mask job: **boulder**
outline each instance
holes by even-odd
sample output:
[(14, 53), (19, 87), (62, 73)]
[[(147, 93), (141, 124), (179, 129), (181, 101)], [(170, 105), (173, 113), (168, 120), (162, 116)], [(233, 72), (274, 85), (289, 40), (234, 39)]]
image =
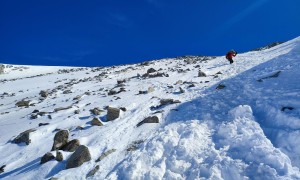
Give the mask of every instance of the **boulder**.
[(61, 130), (57, 132), (54, 137), (54, 141), (51, 151), (55, 150), (59, 150), (60, 149), (68, 143), (68, 140), (69, 134), (68, 130)]
[(149, 68), (147, 71), (147, 74), (153, 73), (157, 71), (153, 68)]
[(53, 159), (55, 159), (55, 158), (52, 153), (49, 152), (45, 154), (41, 159), (40, 165), (41, 164), (43, 164)]
[(206, 77), (207, 75), (203, 72), (200, 70), (198, 73), (198, 77)]
[(104, 111), (96, 107), (95, 108), (90, 110), (90, 112), (94, 115), (100, 115), (102, 111), (103, 112)]
[(120, 109), (111, 107), (108, 107), (107, 112), (107, 121), (111, 121), (117, 119), (119, 117), (120, 113)]
[(56, 155), (55, 159), (60, 162), (63, 161), (63, 155), (60, 151), (56, 151)]
[(224, 89), (226, 86), (222, 84), (219, 84), (216, 88), (217, 90)]
[(66, 169), (73, 168), (81, 166), (84, 162), (87, 162), (91, 160), (91, 157), (88, 147), (87, 147), (83, 145), (82, 145), (77, 148), (77, 149), (71, 156), (67, 161), (66, 165)]
[(156, 90), (152, 87), (149, 87), (148, 89), (148, 93), (154, 92)]
[(29, 99), (28, 101), (23, 100), (18, 102), (17, 101), (16, 106), (21, 107), (29, 107), (30, 103)]
[(73, 92), (70, 90), (66, 90), (62, 92), (64, 93), (62, 94), (71, 94)]
[(91, 122), (91, 125), (94, 126), (103, 126), (102, 122), (97, 118), (95, 116)]
[(31, 129), (27, 130), (19, 134), (12, 142), (17, 144), (25, 142), (23, 143), (26, 143), (26, 145), (29, 145), (31, 142), (29, 134), (32, 132), (37, 131), (34, 129)]
[(159, 118), (156, 116), (150, 116), (152, 117), (148, 117), (146, 118), (142, 121), (137, 124), (137, 128), (138, 127), (144, 124), (145, 123), (159, 123)]
[(6, 165), (4, 165), (0, 167), (0, 174), (4, 172), (4, 167), (5, 169)]
[(1, 64), (0, 67), (0, 74), (4, 74), (5, 65)]
[(47, 95), (49, 95), (47, 91), (43, 90), (41, 91), (39, 92), (41, 93), (39, 93), (41, 97), (45, 98), (49, 96)]
[(72, 140), (65, 145), (61, 148), (63, 151), (73, 152), (77, 150), (76, 149), (80, 146), (80, 141), (76, 139), (75, 139), (73, 140)]

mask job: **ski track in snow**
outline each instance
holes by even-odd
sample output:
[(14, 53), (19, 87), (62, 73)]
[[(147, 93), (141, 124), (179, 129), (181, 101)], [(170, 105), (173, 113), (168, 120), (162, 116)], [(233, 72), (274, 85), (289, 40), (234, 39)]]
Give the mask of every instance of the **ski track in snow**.
[[(300, 179), (300, 140), (300, 85), (299, 81), (300, 53), (300, 37), (267, 50), (238, 54), (231, 66), (223, 57), (189, 63), (189, 56), (182, 59), (166, 59), (155, 61), (150, 61), (148, 65), (125, 65), (112, 67), (92, 68), (21, 66), (11, 66), (5, 69), (5, 74), (0, 75), (0, 166), (5, 165), (4, 172), (0, 174), (0, 179), (47, 179), (54, 177), (61, 179), (85, 179), (88, 172), (98, 164), (100, 168), (96, 174), (88, 179)], [(70, 134), (69, 140), (76, 139), (89, 148), (92, 160), (77, 168), (65, 169), (66, 162), (72, 152), (62, 152), (65, 159), (61, 162), (52, 160), (40, 166), (40, 160), (43, 155), (51, 150), (56, 129), (68, 129)], [(119, 118), (113, 121), (106, 122), (105, 106), (125, 107), (126, 111), (122, 112)], [(30, 145), (10, 143), (21, 132), (32, 128), (37, 130), (30, 134)], [(137, 75), (144, 75), (150, 67), (166, 74), (170, 77), (143, 78)], [(163, 106), (152, 111), (150, 107), (159, 105), (160, 99), (168, 99), (169, 97), (182, 103)], [(139, 127), (135, 126), (145, 118), (156, 115), (160, 120), (159, 124), (144, 124)], [(124, 85), (125, 91), (118, 94), (107, 96), (108, 90), (119, 90), (117, 80), (127, 79)], [(15, 106), (16, 102), (21, 100), (29, 100), (35, 105), (24, 108)], [(29, 118), (35, 109), (47, 114), (36, 119)], [(90, 121), (97, 116), (105, 126), (91, 126)], [(94, 161), (110, 149), (117, 150), (98, 162)], [(41, 90), (53, 91), (44, 101), (39, 94)], [(97, 107), (105, 111), (99, 115), (92, 115), (89, 110)], [(147, 91), (149, 87), (155, 88), (154, 92), (139, 95), (139, 91)], [(55, 108), (70, 106), (70, 109), (54, 112)], [(207, 77), (197, 77), (199, 69), (207, 74)], [(217, 90), (218, 84), (224, 84), (226, 88)], [(39, 127), (38, 123), (51, 123), (48, 125)], [(186, 91), (179, 93), (179, 86)], [(81, 100), (73, 100), (77, 96), (81, 96)], [(74, 114), (74, 110), (80, 110), (80, 114)], [(134, 145), (135, 150), (127, 151)], [(192, 82), (196, 87), (188, 87)], [(72, 92), (62, 93), (68, 89)], [(80, 125), (82, 130), (77, 129)]]

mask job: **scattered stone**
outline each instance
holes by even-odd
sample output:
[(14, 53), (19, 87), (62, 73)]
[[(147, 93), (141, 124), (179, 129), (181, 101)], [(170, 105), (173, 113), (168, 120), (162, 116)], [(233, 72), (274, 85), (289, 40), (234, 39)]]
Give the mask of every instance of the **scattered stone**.
[(295, 108), (293, 107), (288, 106), (286, 107), (282, 107), (281, 110), (283, 112), (286, 110), (293, 110)]
[(118, 92), (112, 89), (108, 92), (108, 95), (113, 95), (118, 94)]
[(112, 149), (110, 150), (109, 150), (103, 153), (95, 162), (98, 162), (102, 160), (109, 155), (116, 151), (116, 149)]
[(77, 130), (83, 130), (85, 129), (81, 126), (77, 126), (76, 129)]
[(40, 127), (41, 126), (45, 126), (51, 124), (49, 123), (39, 123), (38, 126)]
[(80, 110), (78, 109), (74, 111), (74, 114), (80, 114)]
[(138, 95), (139, 93), (139, 95), (142, 94), (147, 94), (149, 92), (147, 91), (139, 91)]
[(70, 106), (66, 107), (62, 107), (56, 108), (55, 107), (54, 112), (56, 112), (64, 110), (71, 109), (72, 107), (73, 106)]
[(72, 99), (74, 100), (80, 100), (82, 97), (82, 95), (77, 95), (77, 96)]
[(156, 106), (151, 106), (150, 108), (151, 110), (155, 110), (160, 108), (166, 105), (174, 104), (178, 103), (182, 103), (178, 100), (170, 99), (161, 99), (160, 101), (160, 105)]
[(149, 87), (148, 89), (148, 93), (151, 93), (155, 91), (156, 90), (152, 87)]
[(180, 93), (185, 93), (185, 90), (183, 89), (181, 88), (183, 87), (179, 87)]
[(146, 118), (142, 121), (137, 124), (137, 128), (138, 127), (146, 123), (159, 123), (159, 118), (156, 116), (150, 116), (152, 117), (148, 117)]
[(180, 84), (184, 83), (183, 82), (182, 80), (178, 80), (175, 84), (175, 85)]
[(103, 110), (102, 110), (97, 107), (95, 107), (95, 108), (90, 110), (90, 112), (94, 115), (100, 115), (102, 111), (103, 113)]
[(0, 167), (0, 174), (4, 172), (4, 167), (5, 169), (6, 165), (4, 165)]
[(100, 166), (98, 165), (88, 173), (86, 177), (88, 178), (89, 177), (94, 176), (97, 171), (99, 171)]
[(200, 70), (198, 73), (198, 77), (206, 77), (207, 75), (203, 72)]
[(30, 101), (29, 100), (27, 101), (23, 100), (18, 102), (17, 101), (16, 106), (21, 107), (29, 107), (30, 105)]
[(63, 161), (63, 156), (62, 152), (58, 151), (56, 151), (56, 155), (55, 159), (60, 162)]
[(48, 180), (60, 180), (58, 178), (52, 177)]
[(58, 150), (60, 149), (68, 143), (69, 131), (67, 130), (61, 130), (57, 132), (54, 137), (54, 141), (51, 151)]
[(66, 169), (73, 168), (81, 166), (84, 162), (87, 162), (91, 160), (91, 157), (88, 147), (84, 146), (85, 145), (80, 145), (67, 161), (66, 168)]
[(19, 134), (12, 142), (17, 144), (25, 142), (23, 143), (27, 143), (25, 144), (28, 145), (31, 143), (30, 137), (30, 133), (36, 131), (35, 129), (31, 129), (27, 130)]
[(124, 112), (128, 111), (127, 110), (125, 107), (121, 107), (120, 110), (122, 110)]
[(62, 92), (64, 93), (62, 94), (71, 94), (73, 92), (70, 90), (66, 90)]
[(281, 71), (278, 71), (276, 72), (271, 75), (257, 80), (259, 82), (264, 82), (262, 81), (263, 79), (276, 78), (280, 75)]
[(180, 103), (180, 101), (179, 100), (169, 99), (161, 99), (160, 102), (161, 106), (171, 104)]
[(220, 72), (215, 73), (218, 74), (223, 74), (223, 73), (219, 71)]
[(71, 152), (77, 151), (76, 150), (80, 145), (80, 141), (77, 139), (73, 139), (75, 140), (72, 140), (62, 147), (61, 150)]
[(95, 116), (91, 122), (91, 125), (94, 126), (103, 126), (102, 122), (97, 118)]
[(41, 159), (40, 165), (41, 164), (43, 164), (53, 159), (55, 159), (55, 158), (52, 153), (49, 152), (45, 154)]
[(188, 88), (195, 87), (195, 84), (190, 84), (188, 87)]
[(0, 67), (0, 74), (4, 74), (5, 65), (1, 64)]
[(39, 111), (40, 110), (35, 110), (31, 113), (38, 113)]
[(49, 94), (47, 91), (43, 90), (41, 91), (40, 91), (39, 95), (44, 98), (47, 98)]
[(52, 116), (50, 115), (46, 116), (49, 118), (47, 119), (52, 119)]
[(219, 84), (216, 88), (217, 90), (224, 89), (226, 86), (222, 84)]
[(111, 107), (108, 107), (107, 112), (107, 121), (111, 121), (116, 119), (119, 118), (120, 113), (120, 109)]
[(122, 84), (126, 82), (126, 80), (124, 79), (122, 80), (117, 80), (117, 84)]
[(84, 94), (88, 96), (92, 95), (91, 94), (90, 92), (85, 92)]
[(142, 140), (137, 140), (139, 141), (135, 141), (131, 144), (129, 146), (126, 150), (128, 151), (126, 152), (131, 152), (137, 150), (139, 145), (145, 141)]
[(37, 119), (38, 118), (38, 114), (31, 114), (30, 119)]

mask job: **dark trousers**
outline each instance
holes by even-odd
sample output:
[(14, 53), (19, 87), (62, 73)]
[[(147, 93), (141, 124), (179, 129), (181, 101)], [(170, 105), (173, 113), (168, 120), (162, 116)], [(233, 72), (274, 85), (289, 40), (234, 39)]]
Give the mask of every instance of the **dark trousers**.
[(233, 62), (232, 58), (230, 58), (229, 57), (228, 62), (229, 60), (231, 65)]

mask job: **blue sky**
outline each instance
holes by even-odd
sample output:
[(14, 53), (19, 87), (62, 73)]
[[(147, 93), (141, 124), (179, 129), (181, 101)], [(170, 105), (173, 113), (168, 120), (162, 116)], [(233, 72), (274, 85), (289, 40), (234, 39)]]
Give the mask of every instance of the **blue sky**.
[(223, 55), (232, 48), (239, 52), (243, 52), (266, 45), (275, 41), (285, 41), (300, 36), (300, 1), (295, 0), (209, 0), (97, 0), (82, 1), (76, 0), (0, 0), (0, 62), (14, 64), (53, 65), (82, 66), (105, 66), (140, 62), (148, 60), (187, 55)]

